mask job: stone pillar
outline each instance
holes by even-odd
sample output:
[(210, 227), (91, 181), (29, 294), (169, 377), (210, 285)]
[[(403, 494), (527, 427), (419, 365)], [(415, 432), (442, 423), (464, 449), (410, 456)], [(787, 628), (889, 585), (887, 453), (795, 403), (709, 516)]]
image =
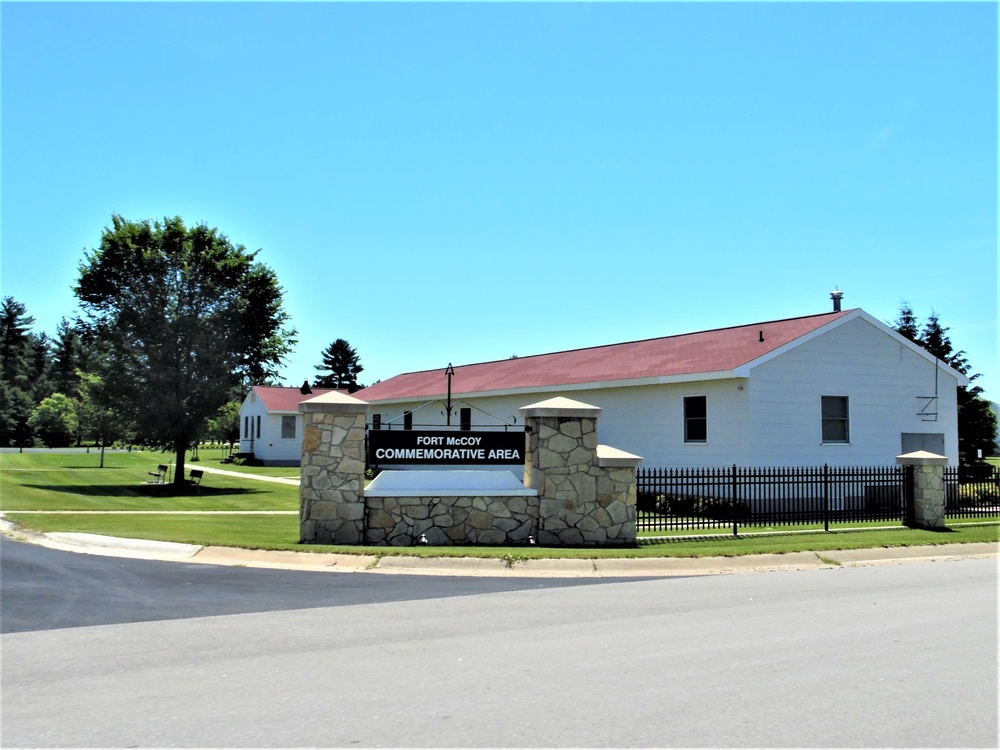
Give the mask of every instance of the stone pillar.
[(912, 490), (913, 498), (913, 525), (918, 528), (942, 528), (946, 527), (945, 518), (946, 491), (944, 480), (944, 469), (948, 462), (946, 457), (925, 451), (918, 451), (896, 457), (897, 464), (914, 467), (914, 473)]
[(597, 545), (634, 544), (636, 540), (635, 470), (641, 461), (639, 457), (609, 448), (601, 458), (598, 442), (597, 423), (601, 408), (560, 397), (520, 408), (528, 430), (528, 445), (525, 464), (524, 485), (539, 492), (539, 514), (538, 543), (545, 545)]
[(365, 431), (369, 405), (365, 402), (343, 394), (334, 392), (302, 402), (298, 410), (303, 414), (303, 444), (300, 487), (300, 537), (302, 542), (320, 544), (362, 544), (364, 540), (364, 511)]

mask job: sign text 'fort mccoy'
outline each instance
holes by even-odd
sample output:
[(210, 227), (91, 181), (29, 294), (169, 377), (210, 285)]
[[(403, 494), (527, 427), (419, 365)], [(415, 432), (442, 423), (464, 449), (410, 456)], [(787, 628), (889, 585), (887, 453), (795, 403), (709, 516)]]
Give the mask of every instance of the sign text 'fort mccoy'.
[(500, 465), (523, 464), (525, 449), (525, 433), (521, 431), (501, 432), (378, 430), (369, 430), (367, 435), (368, 445), (368, 463), (373, 466), (403, 464), (455, 464)]

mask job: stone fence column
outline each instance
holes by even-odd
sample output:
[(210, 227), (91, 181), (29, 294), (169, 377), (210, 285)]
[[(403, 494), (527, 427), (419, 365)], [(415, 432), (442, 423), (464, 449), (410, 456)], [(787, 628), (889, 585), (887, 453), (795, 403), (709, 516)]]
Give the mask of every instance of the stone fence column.
[(919, 528), (942, 528), (946, 527), (945, 520), (946, 490), (944, 480), (944, 469), (948, 462), (946, 457), (925, 451), (918, 451), (896, 457), (897, 464), (913, 467), (914, 476), (912, 490), (913, 514), (912, 525)]
[(321, 544), (362, 544), (364, 540), (364, 506), (365, 437), (368, 403), (346, 395), (334, 392), (301, 402), (299, 410), (303, 415), (303, 443), (300, 488), (300, 537), (302, 542)]
[(634, 544), (636, 540), (636, 504), (635, 471), (642, 458), (598, 445), (597, 422), (601, 408), (559, 397), (520, 408), (528, 431), (528, 445), (525, 462), (524, 485), (539, 492), (539, 513), (538, 542), (544, 545), (589, 545)]

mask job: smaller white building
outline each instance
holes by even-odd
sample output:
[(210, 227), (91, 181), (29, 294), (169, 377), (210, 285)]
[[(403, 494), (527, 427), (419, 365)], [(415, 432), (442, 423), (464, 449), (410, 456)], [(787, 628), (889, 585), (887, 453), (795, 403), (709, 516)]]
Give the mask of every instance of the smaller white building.
[(268, 386), (253, 386), (246, 397), (240, 411), (241, 425), (240, 454), (249, 454), (270, 466), (297, 466), (301, 463), (302, 443), (302, 417), (299, 411), (299, 404), (303, 401), (333, 392), (347, 392), (320, 388), (310, 390), (300, 388)]

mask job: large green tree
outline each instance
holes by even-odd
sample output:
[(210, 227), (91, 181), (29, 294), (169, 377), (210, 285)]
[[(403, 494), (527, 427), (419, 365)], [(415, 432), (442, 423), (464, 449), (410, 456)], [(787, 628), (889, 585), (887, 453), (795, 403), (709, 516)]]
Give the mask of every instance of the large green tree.
[(28, 423), (47, 447), (65, 447), (70, 445), (71, 441), (75, 438), (78, 427), (78, 417), (74, 401), (64, 394), (56, 393), (45, 399), (34, 409)]
[(113, 214), (111, 226), (104, 229), (99, 248), (86, 252), (75, 290), (91, 335), (103, 345), (102, 354), (91, 368), (114, 398), (112, 405), (122, 421), (133, 424), (144, 442), (172, 451), (176, 455), (175, 484), (183, 484), (186, 450), (199, 438), (207, 420), (225, 404), (236, 387), (273, 377), (295, 340), (282, 306), (283, 292), (274, 273), (243, 246), (232, 243), (223, 233), (202, 223), (188, 228), (179, 216), (157, 221), (131, 221)]
[(941, 325), (939, 315), (933, 310), (922, 327), (908, 302), (902, 302), (897, 320), (892, 325), (895, 330), (924, 348), (938, 359), (967, 376), (970, 382), (969, 386), (959, 386), (957, 390), (959, 461), (963, 464), (975, 462), (980, 454), (984, 456), (995, 455), (997, 448), (997, 418), (989, 401), (982, 397), (983, 389), (972, 383), (981, 376), (972, 372), (965, 351), (955, 349), (947, 333), (950, 329)]
[(327, 373), (316, 379), (314, 385), (323, 388), (345, 389), (352, 393), (364, 387), (358, 383), (357, 377), (364, 369), (360, 362), (358, 352), (344, 339), (338, 338), (327, 347), (322, 353), (322, 365), (314, 366), (316, 370)]

